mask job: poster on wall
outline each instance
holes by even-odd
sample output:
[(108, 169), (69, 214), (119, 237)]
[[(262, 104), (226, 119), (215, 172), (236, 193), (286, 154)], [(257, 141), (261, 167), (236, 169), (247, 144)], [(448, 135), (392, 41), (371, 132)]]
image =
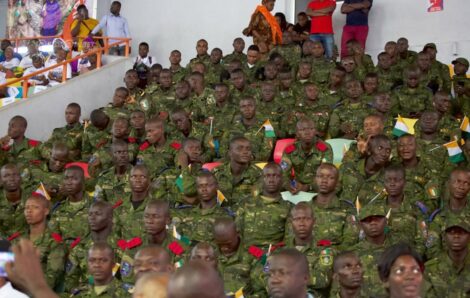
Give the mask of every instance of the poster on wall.
[(64, 26), (73, 18), (71, 14), (78, 5), (84, 1), (76, 0), (8, 0), (7, 23), (6, 34), (8, 38), (36, 37), (43, 36), (49, 36), (62, 35)]
[(430, 6), (428, 8), (428, 12), (435, 12), (442, 11), (443, 9), (443, 4), (444, 0), (429, 0)]

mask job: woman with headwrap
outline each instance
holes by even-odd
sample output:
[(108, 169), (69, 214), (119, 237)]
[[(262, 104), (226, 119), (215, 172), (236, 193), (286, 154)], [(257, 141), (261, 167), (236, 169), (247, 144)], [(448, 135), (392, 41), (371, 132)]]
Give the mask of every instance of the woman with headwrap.
[(262, 0), (262, 5), (257, 6), (255, 11), (252, 16), (248, 27), (243, 30), (243, 34), (247, 36), (253, 36), (253, 43), (259, 47), (261, 54), (265, 54), (269, 52), (275, 45), (282, 43), (282, 32), (280, 27), (274, 16), (270, 13), (274, 9), (275, 0)]

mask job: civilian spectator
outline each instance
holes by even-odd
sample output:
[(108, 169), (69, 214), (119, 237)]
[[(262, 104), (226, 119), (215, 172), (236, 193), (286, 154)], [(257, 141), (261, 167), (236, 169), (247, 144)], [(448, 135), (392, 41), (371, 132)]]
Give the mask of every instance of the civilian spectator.
[(255, 11), (252, 16), (248, 27), (243, 30), (243, 34), (247, 36), (253, 36), (253, 43), (259, 47), (259, 52), (263, 55), (267, 53), (276, 45), (282, 43), (282, 32), (280, 27), (275, 18), (271, 13), (274, 8), (275, 0), (262, 0), (262, 5), (258, 5)]
[(334, 11), (336, 7), (336, 0), (313, 0), (308, 4), (307, 11), (307, 15), (311, 17), (311, 22), (310, 39), (314, 41), (321, 41), (325, 49), (325, 54), (328, 59), (332, 59), (333, 55), (334, 47), (334, 35), (332, 23), (332, 16)]
[[(96, 35), (102, 28), (106, 28), (106, 35), (109, 37), (130, 38), (130, 32), (128, 27), (128, 23), (126, 19), (120, 15), (121, 5), (120, 1), (113, 1), (110, 8), (110, 14), (103, 17), (100, 21), (98, 25), (91, 31), (91, 35)], [(112, 55), (118, 55), (123, 56), (125, 52), (125, 45), (117, 45), (112, 47), (111, 46), (109, 53)], [(115, 43), (119, 41), (115, 39), (109, 39), (109, 44)]]
[(285, 32), (288, 28), (288, 22), (287, 22), (285, 14), (280, 12), (276, 12), (278, 13), (275, 13), (275, 18), (280, 27), (282, 32)]
[[(33, 73), (41, 70), (44, 69), (44, 58), (41, 54), (36, 54), (32, 56), (32, 66), (25, 70), (23, 76), (26, 76)], [(45, 86), (48, 85), (48, 80), (46, 76), (46, 75), (48, 75), (43, 73), (32, 77), (28, 80), (29, 83), (33, 85), (41, 85)]]
[[(0, 46), (0, 62), (6, 61), (5, 60), (5, 55), (4, 53), (6, 48), (10, 46), (12, 46), (12, 44), (10, 40), (5, 39), (1, 41)], [(22, 57), (21, 55), (15, 52), (14, 55), (14, 57), (19, 59), (21, 62)]]
[[(82, 4), (77, 7), (77, 13), (76, 18), (73, 22), (71, 26), (72, 30), (71, 29), (71, 34), (74, 39), (74, 47), (76, 51), (82, 51), (82, 44), (84, 39), (89, 36), (92, 31), (99, 23), (99, 21), (95, 19), (89, 17), (88, 12), (87, 6)], [(102, 36), (102, 31), (98, 31), (95, 35)]]
[(311, 23), (306, 13), (304, 12), (300, 12), (297, 16), (297, 20), (298, 22), (294, 25), (293, 30), (295, 33), (293, 39), (301, 44), (303, 43), (303, 41), (308, 39), (309, 37), (311, 27)]
[(346, 23), (343, 29), (342, 37), (341, 42), (341, 58), (348, 55), (346, 45), (349, 40), (354, 39), (358, 41), (361, 45), (364, 50), (366, 47), (366, 41), (368, 34), (369, 29), (368, 24), (368, 16), (373, 0), (345, 0), (341, 8), (341, 13), (346, 14)]
[(4, 50), (5, 60), (2, 62), (0, 62), (0, 71), (4, 72), (11, 71), (20, 64), (20, 60), (14, 56), (14, 51), (13, 47), (9, 46)]
[[(48, 72), (49, 86), (55, 86), (64, 81), (62, 75), (64, 67), (61, 65), (53, 69)], [(56, 49), (56, 60), (48, 60), (45, 66), (46, 68), (56, 64), (58, 64), (66, 60), (69, 49), (64, 43), (61, 47)], [(66, 79), (72, 78), (72, 70), (71, 66), (68, 62), (66, 65)]]
[(19, 66), (24, 69), (26, 69), (32, 67), (33, 65), (32, 57), (35, 55), (39, 55), (38, 54), (43, 56), (43, 58), (48, 56), (48, 52), (40, 52), (39, 49), (39, 45), (40, 43), (38, 39), (32, 39), (27, 42), (28, 53), (22, 58), (20, 63)]

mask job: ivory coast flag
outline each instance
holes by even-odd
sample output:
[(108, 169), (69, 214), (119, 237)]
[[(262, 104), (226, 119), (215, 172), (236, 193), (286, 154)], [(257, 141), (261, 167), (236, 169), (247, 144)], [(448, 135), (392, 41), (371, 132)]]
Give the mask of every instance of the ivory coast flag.
[(268, 118), (263, 124), (262, 126), (264, 127), (265, 131), (265, 137), (274, 138), (275, 136), (274, 128), (273, 127)]
[(462, 138), (466, 140), (470, 139), (470, 121), (468, 117), (466, 116), (465, 116), (462, 121), (460, 128), (462, 132)]
[(455, 140), (442, 145), (446, 147), (448, 152), (450, 161), (453, 163), (458, 163), (465, 160), (464, 159), (463, 153), (458, 144), (456, 140)]
[(220, 206), (223, 202), (224, 200), (225, 202), (226, 198), (220, 190), (217, 190), (217, 201)]
[(243, 289), (244, 288), (240, 288), (236, 293), (235, 291), (235, 298), (244, 298)]
[(179, 240), (188, 245), (192, 244), (191, 243), (191, 240), (185, 236), (183, 236), (177, 232), (176, 228), (177, 227), (173, 226), (173, 237), (178, 240)]
[(414, 129), (414, 125), (418, 119), (404, 118), (399, 115), (398, 116), (398, 117), (394, 127), (392, 131), (392, 134), (397, 137), (399, 137), (405, 134), (407, 134), (414, 135), (415, 133)]
[(50, 195), (49, 195), (44, 186), (42, 182), (41, 182), (39, 186), (33, 193), (34, 194), (40, 195), (44, 197), (48, 200), (50, 201), (51, 199)]

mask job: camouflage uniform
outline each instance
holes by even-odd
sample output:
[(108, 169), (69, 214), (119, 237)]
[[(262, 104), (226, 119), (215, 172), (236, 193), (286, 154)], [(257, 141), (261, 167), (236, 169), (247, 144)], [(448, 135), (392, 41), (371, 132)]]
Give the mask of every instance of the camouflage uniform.
[(326, 87), (322, 89), (321, 88), (319, 95), (319, 105), (325, 105), (333, 109), (335, 108), (337, 104), (345, 98), (344, 92), (341, 90), (334, 91), (329, 89), (330, 88)]
[(258, 191), (260, 186), (259, 182), (262, 174), (262, 170), (253, 164), (249, 165), (247, 169), (242, 173), (241, 177), (234, 177), (231, 172), (230, 165), (231, 164), (227, 163), (218, 167), (214, 170), (214, 174), (218, 181), (219, 189), (227, 199), (227, 204), (235, 209), (239, 206), (246, 200), (252, 199)]
[(206, 66), (206, 70), (209, 66), (210, 62), (210, 55), (206, 54), (202, 55), (198, 55), (198, 56), (191, 59), (186, 68), (190, 71), (192, 66), (197, 63), (202, 63)]
[(82, 143), (82, 160), (89, 161), (89, 160), (93, 153), (107, 144), (111, 142), (112, 138), (111, 134), (109, 130), (112, 125), (108, 125), (108, 128), (103, 130), (99, 130), (94, 126), (90, 124), (88, 125), (85, 124)]
[(269, 54), (270, 55), (275, 52), (279, 53), (290, 65), (293, 69), (297, 68), (301, 59), (301, 55), (302, 51), (301, 47), (297, 44), (289, 44), (287, 45), (278, 45), (273, 48), (273, 50), (272, 48)]
[(142, 228), (144, 225), (144, 220), (143, 222), (145, 208), (149, 202), (154, 199), (150, 195), (146, 197), (136, 209), (134, 209), (131, 199), (132, 194), (115, 204), (116, 207), (115, 212), (118, 212), (119, 216), (116, 217), (115, 228), (117, 235), (124, 239), (129, 239), (133, 237), (140, 236), (143, 234)]
[(392, 98), (392, 102), (394, 106), (394, 111), (399, 114), (405, 117), (411, 115), (421, 112), (428, 108), (432, 106), (432, 92), (426, 87), (408, 88), (410, 87), (401, 86), (394, 90)]
[(25, 230), (27, 226), (24, 214), (25, 203), (28, 198), (30, 194), (22, 189), (21, 192), (21, 198), (20, 202), (13, 206), (6, 198), (5, 190), (0, 190), (0, 230), (1, 236), (6, 237), (10, 236), (16, 232)]
[(94, 200), (102, 200), (110, 202), (112, 204), (116, 203), (119, 199), (123, 199), (126, 197), (128, 197), (131, 192), (129, 181), (130, 175), (130, 165), (125, 174), (120, 177), (115, 174), (115, 167), (112, 167), (100, 173), (100, 175), (98, 176), (94, 192)]
[[(40, 183), (44, 184), (47, 189), (49, 187), (58, 191), (63, 181), (64, 176), (64, 172), (55, 173), (50, 171), (48, 163), (42, 162), (32, 166), (28, 169), (26, 169), (22, 172), (28, 171), (29, 180), (23, 180), (26, 185), (27, 185), (27, 189), (35, 190), (39, 187)], [(56, 197), (51, 193), (48, 194), (52, 197), (52, 202), (56, 203), (55, 202), (61, 199), (62, 196), (59, 192)]]
[(271, 244), (277, 243), (283, 240), (288, 217), (289, 213), (290, 205), (279, 196), (278, 198), (272, 198), (261, 195), (258, 195), (250, 200), (247, 200), (237, 211), (237, 226), (239, 227), (246, 246), (255, 245), (266, 248)]
[(81, 201), (72, 203), (68, 197), (64, 200), (57, 203), (52, 207), (51, 220), (48, 225), (54, 230), (59, 232), (63, 237), (67, 245), (81, 235), (86, 235), (89, 231), (89, 227), (85, 224), (88, 219), (88, 210), (92, 201), (88, 193), (84, 192), (83, 196)]
[(54, 143), (57, 142), (65, 143), (69, 149), (69, 151), (75, 151), (79, 154), (75, 157), (80, 160), (81, 146), (82, 148), (83, 126), (78, 122), (73, 125), (67, 125), (63, 127), (57, 128), (54, 129), (50, 138), (44, 143), (40, 147), (41, 156), (45, 159), (49, 159), (51, 154), (52, 148)]
[(98, 295), (95, 290), (95, 286), (86, 284), (81, 286), (77, 289), (75, 289), (69, 297), (97, 298), (98, 297), (109, 298), (107, 297), (120, 298), (131, 297), (132, 295), (121, 283), (117, 278), (113, 278), (110, 284), (108, 284), (105, 290)]
[(379, 67), (376, 68), (376, 73), (378, 74), (379, 80), (379, 91), (388, 92), (390, 92), (393, 86), (402, 78), (401, 74), (396, 73), (396, 71), (392, 68), (387, 71), (386, 71)]
[(238, 60), (244, 64), (247, 62), (247, 55), (243, 53), (232, 52), (231, 54), (226, 54), (228, 55), (224, 56), (222, 60), (224, 64), (228, 64), (232, 61), (234, 60)]
[(116, 107), (111, 104), (113, 103), (109, 104), (105, 107), (101, 109), (105, 112), (105, 113), (110, 119), (113, 122), (116, 118), (120, 117), (128, 119), (130, 118), (130, 111), (125, 107), (127, 106), (120, 107)]
[(176, 70), (175, 70), (170, 67), (171, 73), (172, 71), (172, 75), (173, 85), (174, 85), (178, 82), (182, 81), (186, 76), (188, 73), (186, 69), (182, 67), (181, 67)]
[(369, 108), (361, 102), (357, 103), (350, 103), (348, 99), (346, 99), (337, 105), (334, 109), (331, 115), (328, 130), (331, 138), (337, 138), (341, 137), (345, 133), (340, 130), (340, 128), (343, 123), (347, 123), (351, 125), (352, 132), (359, 132), (363, 124), (364, 119), (369, 113)]
[(147, 168), (149, 170), (150, 176), (152, 179), (157, 177), (167, 169), (174, 167), (174, 162), (175, 156), (180, 148), (181, 144), (167, 140), (164, 146), (158, 149), (153, 145), (146, 141), (139, 147), (139, 152), (137, 156), (136, 164), (144, 164)]
[(5, 151), (7, 155), (8, 162), (16, 164), (21, 173), (22, 170), (26, 168), (31, 164), (33, 164), (39, 160), (41, 156), (39, 150), (41, 143), (38, 141), (31, 139), (25, 137), (21, 142), (17, 144), (15, 143), (2, 147), (1, 150)]
[(446, 142), (438, 137), (431, 141), (427, 141), (420, 138), (416, 138), (417, 146), (417, 155), (420, 159), (420, 163), (422, 161), (428, 169), (432, 169), (436, 173), (440, 173), (434, 177), (440, 181), (446, 181), (455, 165), (451, 163), (448, 157), (447, 149), (442, 145)]
[[(92, 159), (96, 159), (99, 160), (99, 165), (90, 170), (90, 175), (94, 176), (98, 176), (100, 172), (105, 171), (112, 167), (113, 167), (113, 159), (112, 146), (111, 142), (110, 142), (100, 148), (93, 153)], [(139, 146), (136, 139), (131, 137), (129, 137), (121, 140), (127, 143), (129, 158), (130, 163), (134, 163), (139, 150)]]
[(312, 65), (312, 72), (311, 77), (317, 86), (322, 87), (324, 87), (328, 84), (329, 80), (330, 73), (335, 67), (335, 63), (323, 57), (319, 58), (313, 58), (313, 56), (310, 60)]

